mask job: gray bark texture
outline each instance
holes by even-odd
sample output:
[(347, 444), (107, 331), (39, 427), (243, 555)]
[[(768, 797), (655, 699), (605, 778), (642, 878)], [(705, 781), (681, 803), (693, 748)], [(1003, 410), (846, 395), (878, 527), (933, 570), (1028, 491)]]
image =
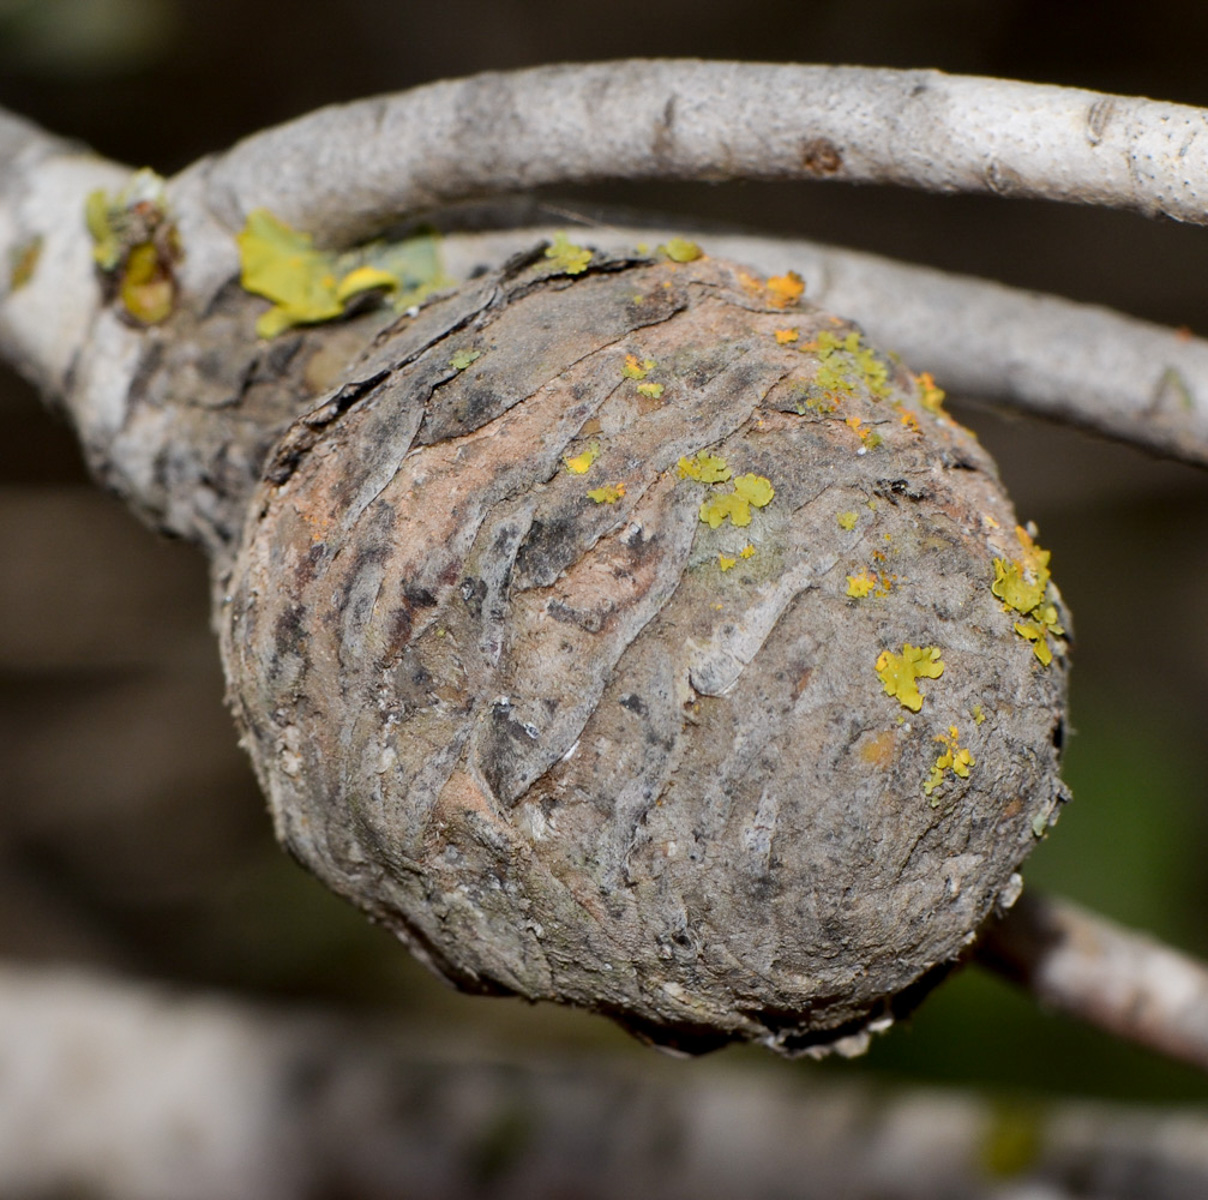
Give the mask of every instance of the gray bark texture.
[[(275, 448), (219, 612), (233, 706), (286, 846), (332, 886), (385, 923), (462, 987), (564, 1001), (608, 1013), (651, 1040), (689, 1051), (744, 1037), (792, 1054), (832, 1043), (851, 1051), (893, 1020), (896, 997), (952, 962), (993, 907), (1018, 892), (1015, 871), (1062, 799), (1056, 749), (1066, 686), (1063, 658), (1042, 665), (993, 591), (996, 562), (1020, 557), (1015, 516), (974, 436), (925, 404), (925, 389), (907, 370), (862, 344), (857, 329), (817, 309), (788, 307), (761, 279), (723, 262), (661, 263), (604, 259), (572, 278), (539, 254), (400, 321), (382, 335), (327, 402), (294, 424)], [(882, 654), (907, 654), (909, 646), (933, 648), (944, 665), (910, 709), (877, 676)], [(733, 503), (748, 480), (770, 481), (775, 494), (711, 523), (708, 506)], [(923, 786), (957, 737), (974, 764)], [(720, 478), (697, 478), (704, 453)]]

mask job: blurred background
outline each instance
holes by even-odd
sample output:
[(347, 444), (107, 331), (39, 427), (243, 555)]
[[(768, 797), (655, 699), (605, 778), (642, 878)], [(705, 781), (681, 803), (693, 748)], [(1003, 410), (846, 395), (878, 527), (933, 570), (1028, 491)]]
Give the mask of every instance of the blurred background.
[[(192, 549), (158, 540), (90, 484), (70, 437), (18, 379), (0, 375), (0, 957), (98, 965), (132, 975), (398, 1016), (435, 1037), (619, 1056), (648, 1054), (602, 1019), (509, 1001), (454, 995), (281, 854), (224, 710), (216, 647), (207, 625), (204, 563)], [(604, 7), (538, 0), (68, 0), (0, 0), (0, 103), (119, 160), (169, 173), (245, 134), (327, 103), (488, 69), (631, 56), (693, 56), (924, 67), (1075, 85), (1208, 106), (1208, 6), (1199, 0), (1057, 5), (1048, 0), (617, 0)], [(1076, 620), (1073, 725), (1066, 766), (1076, 801), (1026, 867), (1027, 885), (1055, 890), (1200, 955), (1208, 956), (1208, 537), (1208, 475), (1061, 430), (961, 404), (951, 405), (996, 454), (1022, 518), (1036, 520)], [(827, 241), (1096, 302), (1208, 336), (1208, 230), (1040, 203), (807, 184), (615, 186), (559, 193), (569, 208), (616, 203)], [(1208, 1100), (1208, 1079), (1041, 1012), (1002, 983), (970, 969), (949, 982), (858, 1063), (787, 1065), (747, 1049), (722, 1052), (766, 1071), (836, 1072), (961, 1083), (1021, 1096), (1085, 1095), (1158, 1101)]]

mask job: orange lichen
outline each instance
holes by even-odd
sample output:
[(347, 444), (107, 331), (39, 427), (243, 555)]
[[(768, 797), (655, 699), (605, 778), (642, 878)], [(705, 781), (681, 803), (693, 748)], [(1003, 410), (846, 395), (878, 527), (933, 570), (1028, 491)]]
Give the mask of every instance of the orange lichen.
[(800, 275), (793, 271), (788, 271), (785, 275), (769, 277), (766, 287), (769, 306), (782, 309), (797, 304), (804, 292), (804, 281)]
[(946, 415), (943, 408), (943, 403), (946, 393), (936, 385), (932, 375), (928, 372), (923, 372), (916, 376), (915, 382), (919, 393), (919, 402), (928, 411), (937, 415)]

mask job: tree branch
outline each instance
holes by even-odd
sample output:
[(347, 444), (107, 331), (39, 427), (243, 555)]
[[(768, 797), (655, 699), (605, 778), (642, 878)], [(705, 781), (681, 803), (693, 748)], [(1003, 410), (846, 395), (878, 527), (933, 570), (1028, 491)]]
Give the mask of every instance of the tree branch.
[(971, 1093), (882, 1088), (790, 1068), (755, 1071), (720, 1062), (664, 1065), (648, 1060), (605, 1068), (585, 1060), (541, 1065), (466, 1054), (465, 1048), (410, 1050), (382, 1030), (318, 1015), (303, 1016), (85, 976), (10, 968), (0, 970), (0, 1186), (5, 1195), (46, 1195), (69, 1191), (123, 1200), (286, 1200), (309, 1195), (523, 1197), (649, 1195), (672, 1197), (876, 1196), (889, 1200), (960, 1197), (1136, 1197), (1143, 1178), (1146, 1200), (1177, 1200), (1208, 1191), (1208, 1116), (1063, 1101), (1007, 1105)]
[(34, 382), (47, 398), (63, 398), (73, 369), (101, 309), (101, 296), (93, 277), (93, 258), (83, 215), (86, 196), (95, 188), (116, 188), (128, 177), (128, 169), (47, 133), (27, 121), (0, 110), (0, 355)]
[(409, 92), (326, 109), (247, 139), (225, 154), (199, 164), (211, 210), (236, 229), (250, 208), (261, 204), (322, 237), (343, 242), (363, 237), (403, 214), (432, 209), (472, 196), (605, 179), (824, 179), (911, 186), (940, 192), (973, 191), (1113, 206), (1200, 223), (1208, 220), (1208, 126), (1199, 108), (1073, 89), (917, 70), (662, 60), (630, 60), (599, 64), (555, 66), (435, 83)]
[(1141, 1044), (1160, 1053), (1208, 1070), (1208, 967), (1142, 934), (1134, 933), (1062, 899), (1025, 894), (1001, 921), (987, 929), (974, 954), (981, 964), (1021, 985), (1045, 1005), (1093, 1024), (1115, 1036)]

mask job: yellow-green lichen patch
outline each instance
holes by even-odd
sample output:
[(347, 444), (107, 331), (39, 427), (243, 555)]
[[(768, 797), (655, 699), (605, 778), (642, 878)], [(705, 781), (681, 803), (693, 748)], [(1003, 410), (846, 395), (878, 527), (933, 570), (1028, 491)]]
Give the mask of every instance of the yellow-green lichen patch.
[(971, 714), (977, 727), (982, 725), (986, 719), (986, 715), (983, 710), (980, 704), (974, 704), (971, 709)]
[(570, 275), (581, 274), (586, 270), (593, 256), (593, 252), (589, 249), (577, 245), (571, 242), (564, 233), (559, 232), (555, 236), (553, 243), (545, 249), (545, 258), (551, 262), (555, 271)]
[(1051, 665), (1053, 652), (1049, 642), (1050, 636), (1063, 636), (1065, 631), (1059, 622), (1057, 610), (1055, 604), (1041, 604), (1034, 609), (1030, 619), (1015, 623), (1014, 628), (1019, 635), (1032, 643), (1035, 656), (1045, 666)]
[(588, 448), (577, 455), (564, 457), (564, 462), (568, 471), (574, 474), (585, 474), (598, 457), (600, 450), (597, 443), (592, 443)]
[(440, 269), (436, 235), (426, 232), (395, 242), (377, 241), (344, 253), (318, 250), (310, 236), (293, 229), (262, 207), (250, 213), (244, 228), (237, 236), (241, 263), (241, 282), (245, 290), (273, 301), (273, 306), (257, 320), (256, 332), (267, 339), (295, 326), (329, 321), (344, 316), (352, 302), (372, 293), (390, 296), (397, 311), (417, 303), (445, 282)]
[(734, 492), (716, 492), (703, 502), (699, 511), (700, 520), (706, 523), (713, 529), (719, 528), (729, 516), (735, 526), (744, 527), (751, 523), (751, 512), (749, 503)]
[(661, 254), (671, 261), (677, 263), (687, 263), (695, 261), (703, 257), (704, 253), (700, 246), (695, 242), (679, 237), (673, 237), (657, 248), (657, 252)]
[(858, 521), (858, 516), (856, 512), (852, 511), (846, 511), (837, 515), (836, 520), (840, 528), (846, 531), (853, 531)]
[(735, 492), (755, 508), (762, 508), (769, 504), (774, 497), (775, 491), (770, 481), (765, 477), (752, 474), (745, 474), (734, 479)]
[(747, 543), (740, 552), (740, 557), (743, 559), (749, 559), (755, 555), (756, 549), (754, 545), (750, 543)]
[(9, 287), (12, 292), (18, 291), (29, 283), (33, 276), (41, 255), (43, 244), (42, 235), (36, 235), (12, 250), (10, 257)]
[(732, 472), (722, 457), (709, 454), (705, 451), (701, 451), (692, 457), (680, 457), (677, 466), (679, 478), (684, 479), (690, 478), (701, 482), (710, 483), (725, 482), (731, 478)]
[(598, 504), (614, 504), (624, 497), (626, 490), (625, 483), (617, 483), (613, 484), (607, 484), (599, 488), (587, 491), (587, 497)]
[(720, 570), (725, 573), (736, 565), (737, 559), (733, 557), (729, 557), (723, 554), (719, 553), (718, 558)]
[(482, 356), (482, 352), (475, 350), (464, 350), (456, 352), (452, 355), (449, 361), (449, 365), (455, 370), (460, 372), (465, 370)]
[(736, 527), (744, 527), (750, 525), (752, 517), (750, 509), (767, 507), (774, 496), (775, 490), (767, 478), (750, 473), (734, 478), (732, 491), (722, 491), (715, 489), (702, 504), (699, 511), (700, 520), (708, 524), (713, 529), (719, 528), (728, 517)]
[(1036, 657), (1045, 666), (1051, 665), (1053, 654), (1050, 638), (1064, 636), (1065, 631), (1060, 622), (1056, 605), (1049, 597), (1051, 577), (1049, 569), (1050, 553), (1040, 548), (1025, 528), (1016, 526), (1016, 535), (1020, 545), (1019, 560), (994, 559), (995, 579), (991, 586), (992, 593), (1002, 601), (1005, 609), (1020, 613), (1025, 619), (1014, 623), (1016, 633), (1031, 643)]
[(638, 384), (636, 389), (638, 393), (649, 398), (657, 399), (662, 397), (665, 388), (663, 384), (655, 382), (644, 382)]
[(926, 795), (931, 798), (932, 807), (938, 806), (939, 800), (932, 795), (944, 781), (945, 773), (949, 771), (963, 779), (968, 779), (971, 768), (977, 764), (969, 750), (959, 746), (959, 734), (957, 726), (951, 725), (946, 734), (937, 736), (934, 740), (943, 744), (944, 749), (934, 762), (929, 777), (923, 782), (923, 789)]
[(862, 382), (873, 399), (878, 401), (887, 399), (891, 392), (888, 368), (872, 348), (862, 344), (861, 336), (858, 331), (850, 331), (841, 339), (831, 332), (823, 330), (813, 341), (801, 349), (815, 351), (820, 363), (813, 383), (827, 395), (854, 394), (857, 382)]
[(648, 358), (640, 361), (634, 353), (626, 354), (625, 363), (622, 369), (622, 376), (627, 379), (642, 380), (657, 366), (655, 361)]
[(155, 325), (167, 319), (174, 310), (178, 291), (174, 268), (183, 256), (180, 238), (168, 206), (164, 179), (147, 169), (137, 171), (125, 188), (112, 196), (101, 188), (90, 193), (85, 203), (85, 222), (93, 241), (93, 259), (108, 282), (109, 298), (117, 298), (124, 315), (138, 325)]
[(941, 658), (941, 650), (933, 647), (915, 647), (905, 642), (900, 655), (887, 650), (882, 651), (876, 661), (875, 669), (884, 686), (886, 694), (897, 698), (903, 706), (914, 712), (920, 711), (924, 698), (918, 689), (917, 680), (923, 678), (938, 679), (946, 668)]

